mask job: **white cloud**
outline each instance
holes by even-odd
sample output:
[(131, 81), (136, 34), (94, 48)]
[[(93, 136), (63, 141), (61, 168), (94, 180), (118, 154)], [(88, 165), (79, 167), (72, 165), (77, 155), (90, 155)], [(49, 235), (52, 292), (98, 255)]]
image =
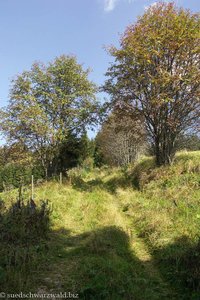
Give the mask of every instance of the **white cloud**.
[(115, 7), (118, 0), (104, 0), (104, 10), (107, 12), (112, 11)]
[[(153, 2), (146, 6), (144, 6), (144, 9), (147, 10), (148, 8), (156, 6), (159, 1), (160, 0)], [(162, 1), (167, 3), (168, 2), (172, 2), (172, 0), (164, 0)], [(173, 2), (178, 3), (178, 0), (173, 0)]]
[(144, 7), (145, 11), (146, 10), (150, 8), (151, 7), (156, 6), (157, 2), (154, 2), (149, 5), (145, 6)]
[[(115, 8), (117, 4), (117, 2), (122, 1), (122, 0), (104, 0), (104, 10), (105, 12), (109, 12), (115, 9)], [(125, 1), (129, 3), (133, 2), (135, 0), (123, 0)]]

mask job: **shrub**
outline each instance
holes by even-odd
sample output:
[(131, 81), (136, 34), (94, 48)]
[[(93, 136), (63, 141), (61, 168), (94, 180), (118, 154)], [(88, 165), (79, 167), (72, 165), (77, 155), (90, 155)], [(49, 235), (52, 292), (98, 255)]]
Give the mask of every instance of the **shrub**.
[[(47, 201), (43, 201), (38, 205), (32, 200), (25, 202), (22, 198), (13, 203), (8, 209), (2, 200), (0, 202), (0, 242), (1, 246), (0, 251), (0, 285), (6, 290), (11, 288), (16, 289), (20, 287), (25, 288), (27, 279), (26, 274), (30, 273), (30, 269), (33, 270), (39, 266), (39, 261), (40, 259), (38, 255), (42, 251), (47, 250), (47, 240), (50, 227), (49, 217), (51, 212)], [(22, 285), (21, 278), (23, 278), (23, 283)]]

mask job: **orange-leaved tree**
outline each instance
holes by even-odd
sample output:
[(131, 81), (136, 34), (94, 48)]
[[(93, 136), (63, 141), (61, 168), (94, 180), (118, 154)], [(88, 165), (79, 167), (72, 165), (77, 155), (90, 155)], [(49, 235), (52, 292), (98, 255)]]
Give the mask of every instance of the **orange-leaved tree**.
[(173, 3), (168, 3), (160, 2), (155, 5), (151, 6), (147, 9), (142, 17), (138, 18), (136, 23), (127, 27), (125, 32), (121, 38), (119, 49), (112, 47), (109, 49), (111, 54), (115, 59), (106, 73), (108, 77), (103, 89), (111, 95), (111, 104), (120, 106), (122, 108), (139, 111), (145, 119), (145, 124), (154, 149), (157, 165), (168, 164), (172, 162), (174, 157), (176, 140), (181, 134), (190, 128), (198, 125), (200, 106), (199, 96), (200, 78), (199, 68), (200, 64), (200, 22), (199, 15), (178, 7)]

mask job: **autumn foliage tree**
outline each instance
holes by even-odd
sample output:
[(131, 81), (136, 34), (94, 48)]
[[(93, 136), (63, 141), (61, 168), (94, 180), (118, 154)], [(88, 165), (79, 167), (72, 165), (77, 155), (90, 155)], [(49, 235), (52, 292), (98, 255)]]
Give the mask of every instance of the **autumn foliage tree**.
[(97, 135), (96, 140), (96, 145), (98, 153), (101, 154), (104, 163), (115, 166), (126, 166), (131, 163), (138, 159), (139, 156), (145, 152), (146, 146), (146, 134), (144, 124), (141, 119), (136, 116), (133, 119), (131, 114), (125, 116), (118, 111), (114, 110), (103, 124), (101, 129)]
[(151, 140), (158, 165), (167, 164), (172, 163), (176, 147), (176, 141), (179, 135), (183, 133), (191, 127), (197, 127), (200, 114), (200, 103), (199, 99), (200, 75), (199, 69), (200, 63), (200, 45), (199, 41), (200, 23), (199, 15), (191, 13), (190, 11), (179, 8), (173, 3), (166, 3), (160, 2), (147, 9), (143, 16), (139, 18), (135, 24), (128, 26), (121, 39), (120, 48), (110, 47), (110, 53), (115, 59), (107, 73), (108, 78), (103, 89), (111, 95), (111, 105), (116, 105), (140, 112), (145, 120), (146, 129)]
[(72, 133), (77, 136), (81, 135), (85, 130), (88, 125), (95, 124), (97, 120), (98, 104), (95, 95), (96, 91), (96, 87), (88, 78), (89, 70), (84, 70), (82, 66), (77, 61), (75, 57), (62, 55), (46, 65), (39, 63), (34, 63), (30, 71), (26, 71), (16, 77), (12, 82), (10, 94), (10, 100), (8, 106), (0, 112), (0, 128), (10, 143), (19, 142), (23, 144), (37, 155), (45, 171), (47, 177), (53, 161), (57, 155), (61, 145)]

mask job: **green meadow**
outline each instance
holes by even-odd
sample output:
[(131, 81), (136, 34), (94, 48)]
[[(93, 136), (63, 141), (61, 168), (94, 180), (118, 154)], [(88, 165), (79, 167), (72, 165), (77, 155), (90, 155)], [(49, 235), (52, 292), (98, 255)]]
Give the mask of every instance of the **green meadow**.
[[(17, 190), (1, 193), (1, 198), (6, 207), (1, 215), (1, 227), (6, 221), (8, 241), (2, 243), (0, 251), (0, 279), (2, 290), (8, 292), (31, 291), (37, 293), (49, 293), (70, 292), (79, 295), (79, 299), (111, 299), (115, 300), (128, 299), (134, 300), (179, 299), (198, 299), (200, 291), (200, 244), (199, 239), (200, 217), (200, 152), (179, 152), (172, 166), (155, 167), (155, 163), (151, 157), (145, 157), (127, 168), (113, 168), (106, 167), (90, 169), (78, 168), (70, 170), (70, 179), (62, 184), (52, 181), (41, 184), (35, 189), (35, 200), (40, 217), (42, 208), (40, 200), (48, 200), (45, 221), (38, 218), (34, 220), (26, 217), (26, 211), (20, 218), (24, 217), (26, 221), (26, 230), (20, 225), (19, 217), (9, 217), (9, 208), (15, 200), (18, 194)], [(27, 186), (24, 195), (24, 204), (29, 196), (30, 190)], [(27, 234), (33, 235), (27, 240)], [(26, 242), (22, 239), (26, 235)], [(13, 241), (13, 236), (18, 239)]]

